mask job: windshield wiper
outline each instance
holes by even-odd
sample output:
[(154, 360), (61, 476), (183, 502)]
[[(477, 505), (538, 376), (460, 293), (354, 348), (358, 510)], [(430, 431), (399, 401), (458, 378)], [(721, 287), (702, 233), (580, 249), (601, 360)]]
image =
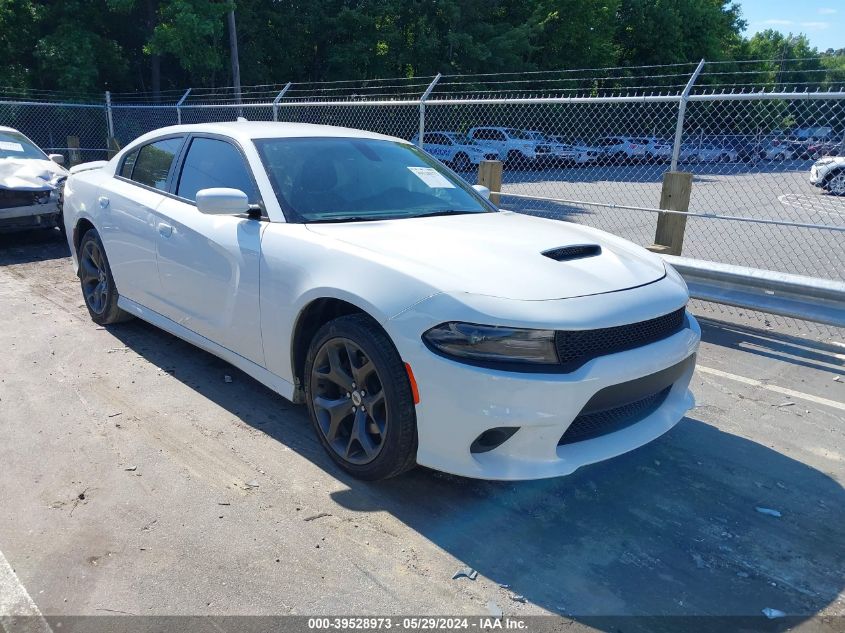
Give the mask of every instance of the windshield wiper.
[(482, 213), (485, 211), (464, 210), (453, 209), (443, 210), (424, 213), (406, 216), (409, 217), (430, 217), (465, 214)]
[(305, 220), (305, 224), (328, 223), (341, 223), (345, 222), (368, 221), (383, 219), (388, 219), (390, 218), (356, 215), (349, 215), (347, 216), (340, 216), (326, 217), (312, 220), (308, 219)]

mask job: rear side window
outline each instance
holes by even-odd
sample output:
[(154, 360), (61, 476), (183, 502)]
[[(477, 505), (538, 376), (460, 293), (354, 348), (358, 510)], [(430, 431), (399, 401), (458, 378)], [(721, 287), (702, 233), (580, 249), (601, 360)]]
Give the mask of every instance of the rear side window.
[(138, 155), (137, 149), (125, 157), (121, 168), (120, 175), (125, 178), (131, 178), (132, 174), (132, 171)]
[(132, 173), (131, 180), (161, 190), (166, 190), (168, 175), (175, 156), (181, 146), (183, 138), (171, 138), (151, 143), (140, 148)]
[(246, 193), (251, 204), (257, 202), (258, 195), (245, 160), (237, 148), (226, 141), (199, 137), (193, 139), (186, 155), (179, 180), (177, 195), (188, 200), (195, 200), (197, 192), (203, 189), (224, 187), (237, 189)]

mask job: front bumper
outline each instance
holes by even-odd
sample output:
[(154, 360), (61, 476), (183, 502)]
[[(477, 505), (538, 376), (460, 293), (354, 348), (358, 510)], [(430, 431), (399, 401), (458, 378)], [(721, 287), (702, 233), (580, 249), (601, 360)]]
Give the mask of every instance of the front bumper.
[[(654, 440), (675, 425), (695, 403), (689, 388), (701, 331), (695, 319), (687, 314), (687, 325), (679, 332), (663, 340), (631, 350), (596, 358), (571, 374), (525, 374), (471, 366), (441, 357), (427, 350), (414, 355), (411, 363), (422, 396), (417, 411), (419, 445), (417, 463), (439, 470), (468, 477), (502, 480), (526, 480), (567, 475), (582, 466), (620, 455)], [(594, 395), (607, 388), (655, 374), (676, 366), (681, 367), (658, 406), (629, 426), (589, 439), (558, 445), (561, 438)], [(472, 452), (470, 446), (486, 431), (501, 427), (519, 427), (518, 431), (497, 447), (486, 452)]]
[(813, 185), (817, 187), (822, 187), (825, 179), (829, 170), (825, 168), (826, 166), (821, 167), (815, 165), (811, 166), (809, 182)]
[(0, 232), (16, 231), (37, 228), (52, 228), (58, 226), (59, 210), (55, 202), (7, 208), (0, 208)]

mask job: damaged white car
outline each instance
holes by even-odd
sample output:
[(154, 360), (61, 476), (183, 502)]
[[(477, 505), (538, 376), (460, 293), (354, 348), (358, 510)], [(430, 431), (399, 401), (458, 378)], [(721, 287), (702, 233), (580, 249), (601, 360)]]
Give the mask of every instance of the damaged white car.
[(60, 198), (63, 185), (68, 173), (60, 164), (65, 158), (60, 154), (46, 154), (24, 135), (15, 129), (0, 126), (0, 232), (42, 228), (62, 227)]

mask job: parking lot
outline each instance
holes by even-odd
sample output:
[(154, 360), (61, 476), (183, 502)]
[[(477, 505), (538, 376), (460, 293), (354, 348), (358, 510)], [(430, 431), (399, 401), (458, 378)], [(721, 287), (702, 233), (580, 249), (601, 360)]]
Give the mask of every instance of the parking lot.
[[(812, 161), (797, 160), (784, 162), (687, 164), (679, 169), (692, 171), (694, 175), (690, 212), (789, 222), (845, 227), (845, 199), (830, 195), (810, 185), (808, 179)], [(845, 232), (703, 218), (690, 217), (687, 224), (683, 256), (713, 261), (839, 280), (845, 280)], [(669, 167), (664, 164), (635, 164), (616, 166), (608, 165), (530, 170), (505, 170), (502, 191), (538, 197), (652, 208), (659, 207), (662, 175)], [(642, 245), (653, 244), (657, 215), (651, 212), (618, 208), (611, 209), (583, 204), (569, 204), (505, 197), (502, 203), (507, 208), (578, 222), (606, 230)]]
[[(693, 384), (698, 406), (671, 432), (643, 448), (560, 479), (521, 483), (478, 482), (418, 469), (395, 480), (370, 484), (350, 479), (335, 467), (316, 441), (304, 409), (291, 405), (231, 366), (138, 320), (102, 329), (89, 320), (64, 245), (55, 231), (0, 236), (0, 465), (0, 591), (35, 618), (74, 615), (490, 614), (498, 608), (506, 615), (557, 614), (574, 630), (656, 630), (644, 620), (621, 621), (606, 616), (760, 616), (764, 608), (783, 612), (782, 626), (804, 623), (806, 630), (839, 631), (845, 610), (845, 341), (821, 335), (801, 339), (789, 332), (703, 321), (704, 339)], [(478, 578), (451, 578), (463, 566), (477, 570)]]

